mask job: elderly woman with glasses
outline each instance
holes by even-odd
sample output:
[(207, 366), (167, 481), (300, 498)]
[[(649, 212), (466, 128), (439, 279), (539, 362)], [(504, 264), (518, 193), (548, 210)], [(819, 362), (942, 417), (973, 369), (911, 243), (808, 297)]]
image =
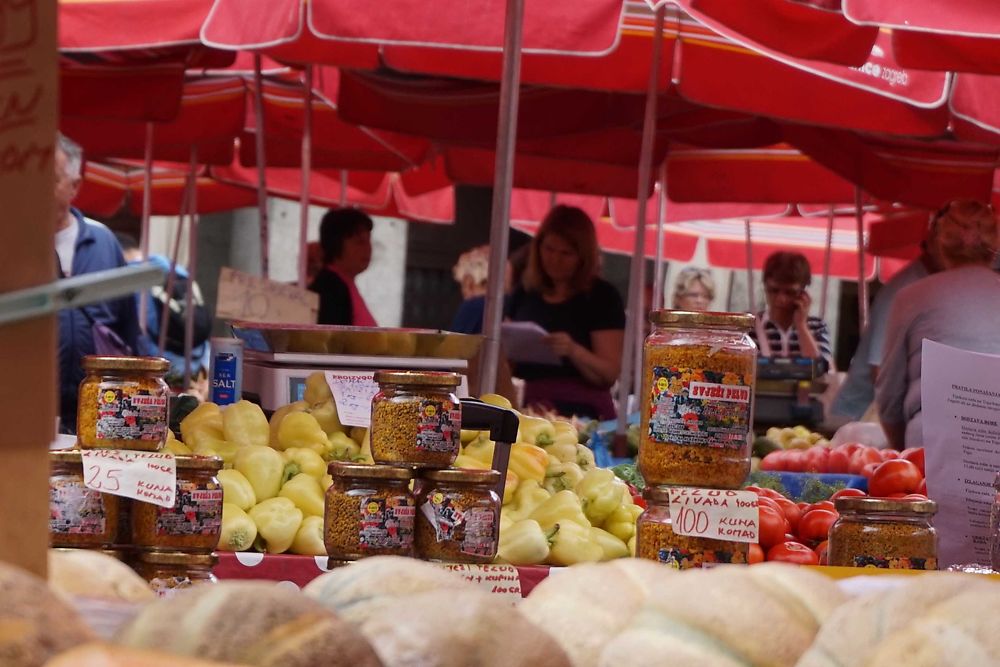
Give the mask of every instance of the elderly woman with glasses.
[(764, 266), (763, 277), (767, 306), (766, 310), (758, 314), (756, 326), (752, 334), (759, 348), (761, 356), (772, 358), (808, 358), (825, 361), (829, 369), (834, 368), (828, 327), (822, 319), (808, 315), (812, 301), (807, 289), (811, 281), (811, 271), (807, 258), (800, 253), (780, 251), (768, 256)]
[(675, 281), (673, 297), (673, 308), (678, 310), (693, 311), (703, 311), (710, 310), (715, 296), (715, 283), (709, 270), (692, 267), (681, 270)]
[(890, 443), (898, 449), (922, 445), (921, 396), (922, 342), (930, 340), (964, 350), (988, 354), (1000, 354), (1000, 277), (991, 269), (1000, 241), (997, 216), (990, 206), (971, 200), (956, 200), (937, 213), (935, 219), (937, 249), (943, 270), (900, 290), (891, 308), (887, 330), (885, 355), (876, 380), (876, 401), (881, 422)]

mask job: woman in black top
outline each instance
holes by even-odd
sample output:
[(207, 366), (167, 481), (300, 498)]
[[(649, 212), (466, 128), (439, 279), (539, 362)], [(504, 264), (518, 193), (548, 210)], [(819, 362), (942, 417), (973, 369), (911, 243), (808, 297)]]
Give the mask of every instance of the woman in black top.
[(535, 322), (550, 332), (544, 342), (563, 360), (559, 366), (523, 363), (514, 365), (514, 375), (526, 380), (525, 405), (538, 404), (555, 409), (562, 414), (608, 419), (616, 415), (610, 391), (620, 372), (625, 315), (621, 298), (616, 289), (598, 276), (598, 250), (594, 225), (585, 212), (578, 208), (560, 205), (552, 209), (542, 223), (533, 241), (522, 284), (511, 296), (506, 310), (510, 320)]

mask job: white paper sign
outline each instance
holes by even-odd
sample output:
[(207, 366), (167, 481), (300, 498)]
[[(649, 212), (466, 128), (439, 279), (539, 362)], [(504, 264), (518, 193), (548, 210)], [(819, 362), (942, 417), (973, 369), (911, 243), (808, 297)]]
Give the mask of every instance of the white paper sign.
[(938, 512), (933, 521), (939, 538), (939, 566), (944, 567), (952, 564), (989, 563), (989, 516), (994, 496), (993, 481), (1000, 468), (1000, 357), (964, 351), (924, 339), (922, 349), (921, 394), (923, 437), (928, 495), (938, 503)]
[(281, 283), (238, 271), (224, 266), (220, 271), (217, 300), (216, 317), (223, 319), (231, 319), (258, 322), (301, 324), (316, 324), (319, 299), (318, 294), (289, 284)]
[(339, 420), (344, 425), (370, 428), (372, 398), (379, 392), (379, 386), (374, 380), (374, 371), (326, 371), (326, 377), (335, 401)]
[(517, 603), (522, 599), (520, 579), (518, 571), (515, 566), (504, 564), (486, 565), (443, 563), (436, 563), (437, 565), (462, 576), (469, 582), (489, 593), (506, 597), (513, 603)]
[(176, 499), (176, 459), (169, 453), (122, 450), (81, 450), (85, 486), (93, 490), (129, 498), (166, 507), (173, 507)]
[(536, 323), (528, 321), (508, 321), (501, 324), (501, 336), (505, 352), (509, 360), (516, 363), (533, 363), (558, 366), (562, 364), (562, 359), (552, 351), (544, 341), (549, 332)]
[(728, 490), (689, 488), (671, 488), (669, 498), (672, 529), (675, 534), (712, 539), (751, 543), (758, 542), (759, 522), (758, 496), (755, 492)]

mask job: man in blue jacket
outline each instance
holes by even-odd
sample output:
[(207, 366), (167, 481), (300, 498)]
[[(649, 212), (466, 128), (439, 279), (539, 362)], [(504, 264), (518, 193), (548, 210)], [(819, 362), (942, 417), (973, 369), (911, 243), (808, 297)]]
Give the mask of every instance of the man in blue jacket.
[[(81, 183), (83, 156), (79, 145), (60, 134), (54, 155), (55, 177), (56, 251), (60, 276), (67, 277), (125, 266), (122, 250), (112, 232), (102, 224), (85, 218), (79, 211), (71, 206)], [(76, 433), (77, 398), (78, 388), (84, 376), (80, 363), (82, 357), (95, 352), (93, 327), (98, 323), (110, 327), (131, 350), (136, 350), (139, 329), (134, 295), (127, 296), (78, 308), (59, 311), (60, 430), (65, 433)]]

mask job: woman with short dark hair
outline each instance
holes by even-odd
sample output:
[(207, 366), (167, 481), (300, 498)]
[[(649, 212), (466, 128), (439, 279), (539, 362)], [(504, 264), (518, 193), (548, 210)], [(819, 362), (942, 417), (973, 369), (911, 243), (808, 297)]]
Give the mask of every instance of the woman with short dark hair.
[(550, 333), (544, 342), (563, 361), (559, 366), (525, 363), (515, 365), (513, 374), (526, 380), (524, 404), (553, 408), (563, 415), (575, 415), (607, 419), (616, 415), (610, 389), (620, 372), (625, 315), (621, 297), (612, 285), (599, 277), (599, 255), (594, 224), (585, 212), (578, 208), (560, 205), (552, 209), (543, 221), (533, 241), (521, 286), (510, 296), (506, 314), (511, 320), (536, 322)]
[(372, 255), (371, 234), (374, 224), (368, 215), (356, 209), (333, 208), (322, 217), (320, 228), (320, 243), (323, 253), (324, 265), (310, 284), (308, 289), (319, 294), (319, 310), (317, 322), (321, 324), (367, 326), (372, 327), (377, 325), (355, 284), (355, 278), (368, 268)]

